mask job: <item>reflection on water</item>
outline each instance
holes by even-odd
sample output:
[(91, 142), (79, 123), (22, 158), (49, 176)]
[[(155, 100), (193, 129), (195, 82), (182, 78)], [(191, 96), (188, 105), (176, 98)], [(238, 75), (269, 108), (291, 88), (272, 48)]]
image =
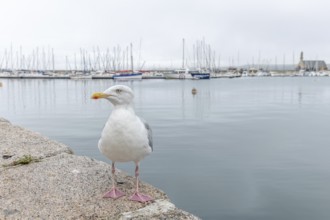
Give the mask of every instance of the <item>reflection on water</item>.
[[(164, 190), (177, 206), (206, 219), (329, 219), (330, 193), (329, 157), (330, 125), (327, 120), (330, 115), (330, 78), (257, 78), (206, 80), (146, 80), (122, 83), (132, 87), (135, 93), (135, 111), (150, 123), (154, 132), (155, 151), (142, 162), (142, 179)], [(39, 132), (72, 147), (77, 155), (85, 155), (108, 162), (98, 151), (97, 142), (104, 124), (112, 108), (106, 100), (92, 101), (89, 96), (96, 91), (102, 91), (114, 84), (113, 80), (30, 80), (2, 80), (3, 86), (0, 90), (0, 115), (8, 119), (12, 122)], [(119, 164), (119, 167), (133, 175), (134, 164)], [(198, 89), (196, 95), (191, 94), (192, 88)]]

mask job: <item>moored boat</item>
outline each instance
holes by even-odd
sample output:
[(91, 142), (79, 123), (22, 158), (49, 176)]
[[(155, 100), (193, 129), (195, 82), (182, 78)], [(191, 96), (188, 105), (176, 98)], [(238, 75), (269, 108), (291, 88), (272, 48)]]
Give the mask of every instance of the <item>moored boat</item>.
[(197, 70), (195, 71), (189, 71), (189, 72), (191, 75), (193, 79), (210, 79), (210, 72)]
[(131, 72), (129, 73), (117, 73), (113, 75), (113, 79), (116, 80), (138, 80), (142, 79), (142, 73), (138, 72)]
[(138, 72), (134, 71), (133, 53), (132, 49), (133, 47), (132, 42), (130, 45), (131, 63), (131, 70), (125, 70), (118, 72), (113, 75), (113, 79), (116, 80), (141, 80), (142, 78), (142, 72)]
[(192, 79), (192, 75), (190, 74), (188, 69), (182, 68), (184, 69), (177, 69), (170, 72), (167, 72), (163, 73), (164, 77), (166, 78), (164, 79)]
[(92, 76), (93, 75), (89, 74), (82, 72), (77, 72), (75, 74), (71, 75), (70, 74), (70, 79), (78, 80), (79, 79), (92, 79)]

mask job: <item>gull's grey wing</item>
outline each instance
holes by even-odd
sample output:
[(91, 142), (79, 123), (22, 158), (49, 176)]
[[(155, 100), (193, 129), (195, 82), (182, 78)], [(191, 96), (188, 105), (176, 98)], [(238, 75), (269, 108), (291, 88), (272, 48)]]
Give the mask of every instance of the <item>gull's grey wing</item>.
[(148, 135), (148, 139), (149, 145), (153, 151), (153, 143), (152, 134), (152, 130), (150, 126), (145, 120), (141, 118), (141, 122), (142, 121), (144, 125), (147, 130)]

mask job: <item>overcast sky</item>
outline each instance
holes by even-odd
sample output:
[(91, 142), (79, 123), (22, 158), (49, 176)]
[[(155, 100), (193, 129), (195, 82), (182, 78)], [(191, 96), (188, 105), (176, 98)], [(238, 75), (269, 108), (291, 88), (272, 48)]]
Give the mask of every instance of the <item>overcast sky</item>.
[(30, 53), (35, 47), (53, 47), (57, 61), (66, 56), (72, 57), (74, 53), (79, 53), (79, 47), (90, 51), (98, 45), (102, 51), (120, 44), (124, 48), (132, 41), (135, 52), (141, 47), (141, 57), (149, 66), (153, 64), (174, 62), (182, 58), (182, 39), (185, 38), (187, 51), (192, 54), (193, 43), (204, 38), (215, 52), (223, 66), (232, 62), (242, 64), (262, 62), (276, 63), (283, 63), (284, 59), (287, 65), (298, 61), (300, 51), (304, 51), (305, 59), (322, 59), (330, 63), (330, 30), (329, 26), (330, 18), (330, 1), (326, 0), (0, 0), (0, 58), (3, 54), (5, 49), (9, 50), (11, 44), (15, 52), (21, 46), (24, 53)]

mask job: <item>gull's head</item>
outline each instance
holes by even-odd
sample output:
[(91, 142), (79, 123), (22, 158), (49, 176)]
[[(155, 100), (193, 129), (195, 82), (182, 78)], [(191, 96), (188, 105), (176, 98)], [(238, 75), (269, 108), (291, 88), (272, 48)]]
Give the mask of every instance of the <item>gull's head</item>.
[(120, 85), (116, 85), (107, 89), (103, 92), (98, 92), (94, 93), (91, 97), (93, 99), (98, 99), (103, 98), (108, 100), (114, 105), (127, 105), (132, 103), (134, 96), (133, 91), (128, 86)]

